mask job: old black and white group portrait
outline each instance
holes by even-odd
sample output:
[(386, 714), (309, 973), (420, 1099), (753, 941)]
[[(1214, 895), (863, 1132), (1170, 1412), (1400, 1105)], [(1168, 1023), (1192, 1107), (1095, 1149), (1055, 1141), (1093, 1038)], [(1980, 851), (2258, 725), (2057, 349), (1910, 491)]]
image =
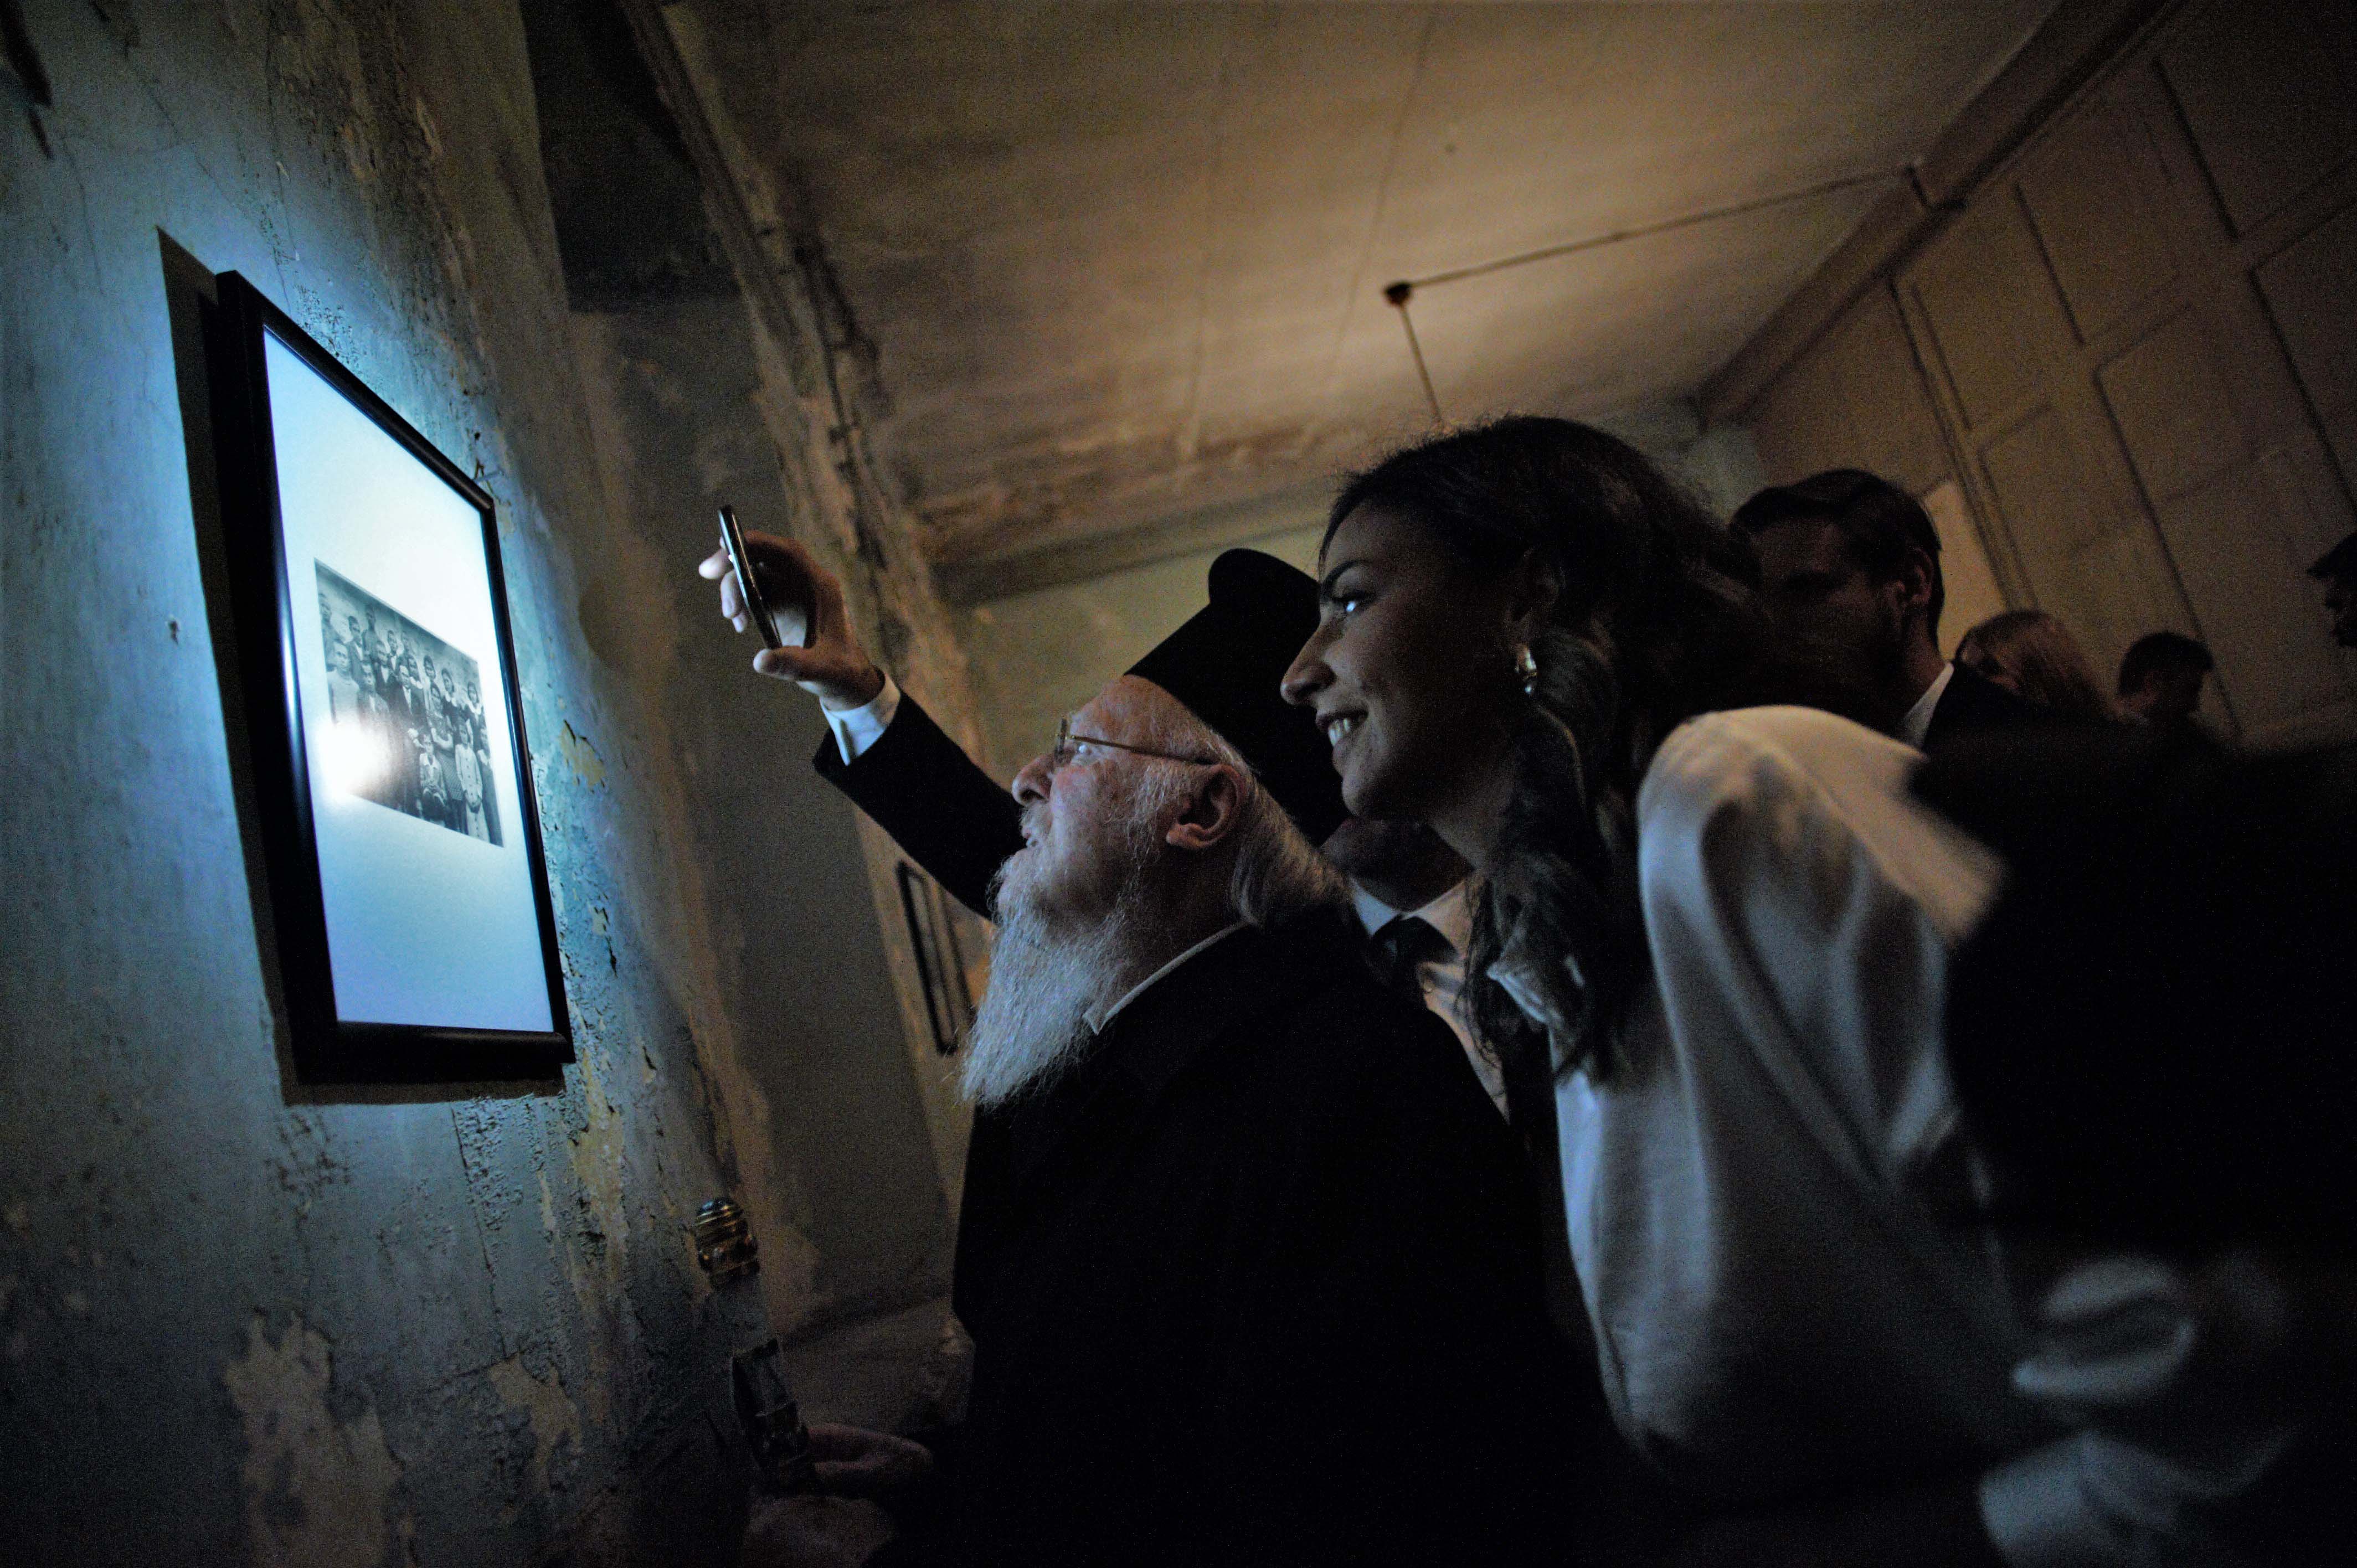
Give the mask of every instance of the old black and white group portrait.
[(358, 749), (363, 765), (344, 770), (343, 782), (350, 793), (495, 846), (503, 841), (477, 661), (323, 564), (316, 572), (332, 722)]

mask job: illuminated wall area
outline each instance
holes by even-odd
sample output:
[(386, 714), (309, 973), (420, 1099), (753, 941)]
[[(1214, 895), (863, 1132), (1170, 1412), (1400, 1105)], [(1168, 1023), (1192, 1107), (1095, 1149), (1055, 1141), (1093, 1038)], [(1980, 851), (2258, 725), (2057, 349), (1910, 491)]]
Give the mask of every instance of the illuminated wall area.
[[(726, 1358), (687, 1229), (703, 1199), (733, 1191), (755, 1215), (773, 1321), (811, 1373), (813, 1411), (893, 1422), (924, 1399), (944, 1318), (951, 1208), (920, 1081), (859, 829), (806, 767), (817, 721), (752, 676), (691, 569), (710, 544), (709, 453), (739, 441), (742, 507), (778, 516), (786, 487), (834, 484), (763, 419), (753, 370), (705, 378), (699, 408), (615, 451), (615, 395), (586, 387), (575, 340), (600, 331), (569, 303), (547, 188), (526, 18), (507, 6), (34, 5), (0, 113), (0, 707), (8, 738), (0, 788), (0, 1460), (10, 1562), (335, 1564), (727, 1560), (744, 1505), (702, 1402)], [(494, 496), (577, 1058), (559, 1082), (329, 1092), (290, 1076), (238, 806), (237, 737), (215, 655), (224, 614), (207, 563), (220, 523), (188, 440), (204, 417), (193, 305), (212, 273), (249, 277)], [(744, 306), (704, 293), (713, 334), (751, 353)], [(683, 746), (684, 717), (734, 714)], [(632, 473), (670, 476), (661, 496), (631, 489)]]

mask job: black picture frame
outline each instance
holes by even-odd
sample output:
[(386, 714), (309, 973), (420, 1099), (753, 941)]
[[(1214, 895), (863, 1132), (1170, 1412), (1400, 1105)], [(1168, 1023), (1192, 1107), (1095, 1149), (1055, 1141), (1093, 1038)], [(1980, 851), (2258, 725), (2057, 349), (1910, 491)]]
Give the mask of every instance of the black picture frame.
[[(295, 1072), (300, 1082), (432, 1084), (554, 1078), (575, 1054), (513, 649), (493, 499), (334, 356), (239, 274), (223, 273), (204, 317), (204, 338), (229, 591), (272, 933)], [(526, 945), (517, 865), (501, 851), (522, 848), (547, 1026), (519, 1026), (470, 1017), (463, 996), (419, 1005), (435, 1018), (392, 1022), (339, 1003), (329, 909), (367, 908), (373, 928), (395, 923), (368, 904), (339, 860), (326, 881), (314, 786), (312, 711), (307, 713), (306, 671), (298, 667), (297, 614), (330, 618), (330, 590), (377, 605), (320, 558), (290, 559), (269, 367), (274, 340), (479, 518), (480, 561), (450, 560), (449, 571), (482, 571), (501, 702), (482, 677), (482, 649), (469, 656), (386, 607), (383, 613), (416, 636), (399, 660), (404, 671), (419, 641), (440, 650), (447, 685), (412, 688), (417, 715), (437, 702), (432, 746), (418, 746), (416, 728), (403, 730), (416, 756), (432, 749), (432, 792), (333, 797), (329, 813), (393, 811), (409, 820), (382, 829), (427, 839), (445, 830), (475, 842), (470, 849), (426, 847), (428, 854), (474, 855), (500, 879), (503, 952), (521, 954)], [(532, 977), (514, 961), (503, 971), (509, 1013), (535, 1014)], [(399, 976), (400, 949), (371, 948), (372, 976)], [(339, 650), (323, 624), (321, 672), (310, 681), (316, 699)], [(476, 776), (463, 789), (438, 759), (473, 752), (456, 771)], [(504, 808), (500, 782), (512, 787), (512, 818)], [(503, 712), (505, 748), (491, 759)], [(420, 908), (432, 891), (409, 890)], [(457, 511), (443, 507), (445, 532)], [(374, 734), (394, 733), (381, 717)]]
[(940, 886), (912, 865), (903, 860), (896, 865), (896, 879), (909, 942), (925, 1000), (931, 1039), (938, 1056), (954, 1056), (974, 1019), (976, 1005), (968, 983), (964, 953)]

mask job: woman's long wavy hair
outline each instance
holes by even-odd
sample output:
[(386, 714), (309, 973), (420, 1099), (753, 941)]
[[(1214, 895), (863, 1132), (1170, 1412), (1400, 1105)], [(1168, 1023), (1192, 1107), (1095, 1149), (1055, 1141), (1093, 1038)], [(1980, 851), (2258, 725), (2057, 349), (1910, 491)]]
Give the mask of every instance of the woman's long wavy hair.
[(2047, 612), (2033, 609), (2003, 612), (1973, 627), (1957, 644), (1956, 661), (2006, 686), (2024, 699), (2070, 719), (2110, 723), (2121, 722), (2121, 712), (2097, 679), (2083, 648), (2063, 623)]
[[(1557, 592), (1542, 628), (1529, 645), (1538, 669), (1527, 701), (1514, 700), (1510, 759), (1515, 780), (1486, 873), (1469, 896), (1475, 916), (1468, 968), (1469, 1020), (1493, 1053), (1524, 1024), (1522, 1012), (1490, 974), (1503, 956), (1543, 993), (1563, 1073), (1583, 1068), (1599, 1079), (1612, 1072), (1614, 1029), (1650, 970), (1638, 897), (1634, 810), (1636, 789), (1661, 740), (1683, 720), (1712, 709), (1813, 695), (1779, 650), (1759, 595), (1759, 567), (1750, 548), (1642, 454), (1609, 434), (1564, 419), (1509, 415), (1403, 449), (1346, 481), (1330, 511), (1327, 537), (1362, 504), (1421, 524), (1465, 568), (1493, 578), (1534, 553)], [(1479, 658), (1469, 679), (1515, 680), (1511, 649)]]

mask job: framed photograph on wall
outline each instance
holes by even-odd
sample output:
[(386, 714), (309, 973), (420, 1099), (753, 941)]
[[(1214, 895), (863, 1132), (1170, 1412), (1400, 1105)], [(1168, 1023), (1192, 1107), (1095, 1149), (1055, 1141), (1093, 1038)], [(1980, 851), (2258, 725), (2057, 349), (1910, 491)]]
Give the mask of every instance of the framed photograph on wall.
[(948, 904), (939, 885), (911, 864), (903, 860), (896, 865), (896, 877), (908, 935), (925, 999), (931, 1040), (938, 1055), (955, 1055), (974, 1018), (975, 1004), (969, 961)]
[(296, 1073), (304, 1080), (422, 1083), (551, 1076), (574, 1056), (510, 631), (492, 498), (238, 274), (224, 274), (206, 330), (231, 594), (268, 889)]

